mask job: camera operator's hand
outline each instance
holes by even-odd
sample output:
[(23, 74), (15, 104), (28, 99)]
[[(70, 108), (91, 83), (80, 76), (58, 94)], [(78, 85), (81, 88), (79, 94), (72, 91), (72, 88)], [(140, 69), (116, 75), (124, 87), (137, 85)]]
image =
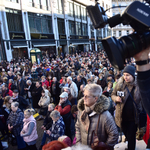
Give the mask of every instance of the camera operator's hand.
[(122, 101), (121, 97), (117, 96), (116, 101), (114, 102), (118, 103), (116, 102), (122, 103)]
[[(143, 50), (134, 56), (135, 60), (138, 61), (148, 60), (150, 51), (150, 47), (146, 48), (145, 50)], [(148, 63), (144, 65), (139, 66), (141, 65), (136, 65), (137, 67), (136, 68), (138, 69), (136, 70), (141, 72), (145, 71), (150, 70), (150, 64)]]

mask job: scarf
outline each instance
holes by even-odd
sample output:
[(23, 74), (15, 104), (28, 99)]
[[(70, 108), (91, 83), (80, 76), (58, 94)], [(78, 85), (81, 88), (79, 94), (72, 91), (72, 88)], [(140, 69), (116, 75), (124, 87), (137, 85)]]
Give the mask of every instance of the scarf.
[(89, 113), (90, 115), (93, 111), (95, 107), (96, 103), (93, 104), (93, 105), (89, 107), (87, 106), (85, 106), (85, 110), (82, 112), (81, 117), (80, 119), (82, 124), (83, 124), (83, 128), (84, 127), (86, 132), (88, 133), (88, 131), (90, 123), (89, 118)]

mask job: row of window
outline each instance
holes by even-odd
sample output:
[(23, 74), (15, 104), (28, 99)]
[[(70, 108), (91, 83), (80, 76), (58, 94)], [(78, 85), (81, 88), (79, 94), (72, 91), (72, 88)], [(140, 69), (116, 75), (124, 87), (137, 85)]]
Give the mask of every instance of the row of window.
[[(32, 13), (28, 12), (28, 16), (29, 22), (30, 32), (33, 33), (53, 33), (52, 23), (52, 19), (51, 16), (50, 16), (39, 14)], [(14, 32), (23, 32), (24, 30), (23, 31), (22, 15), (20, 10), (7, 9), (6, 7), (6, 13), (7, 17), (8, 27), (9, 31)], [(69, 27), (70, 35), (82, 35), (86, 36), (88, 34), (87, 31), (87, 24), (78, 22), (70, 21), (69, 22)], [(65, 26), (64, 19), (59, 19), (59, 18), (57, 19), (58, 27), (59, 34), (65, 34)]]
[[(113, 36), (116, 36), (116, 31), (113, 31)], [(122, 36), (122, 31), (119, 31), (119, 36)], [(129, 30), (126, 30), (126, 34), (128, 35), (129, 34)]]
[[(74, 16), (79, 19), (86, 20), (86, 7), (83, 6), (75, 3), (73, 2), (68, 2), (68, 15), (72, 17), (74, 17)], [(28, 0), (29, 4), (29, 6), (34, 7), (35, 7), (35, 3), (36, 5), (36, 7), (40, 9), (43, 9), (43, 7), (47, 9), (45, 10), (48, 10), (48, 0)], [(63, 1), (61, 0), (57, 0), (55, 1), (56, 5), (56, 11), (58, 14), (62, 14), (64, 13), (63, 10)], [(18, 3), (18, 0), (6, 0), (9, 1)]]
[(74, 17), (75, 14), (75, 17), (79, 19), (86, 20), (86, 7), (85, 7), (81, 5), (76, 4), (73, 2), (68, 2), (68, 15), (72, 17)]

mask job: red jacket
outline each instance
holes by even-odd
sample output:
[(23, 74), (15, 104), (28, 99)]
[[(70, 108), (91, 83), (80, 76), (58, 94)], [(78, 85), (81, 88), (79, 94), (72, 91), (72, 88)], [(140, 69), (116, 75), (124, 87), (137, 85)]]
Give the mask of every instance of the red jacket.
[(46, 79), (43, 83), (42, 81), (42, 86), (45, 85), (48, 87), (49, 85), (49, 83)]
[(150, 134), (150, 119), (148, 115), (147, 116), (147, 126), (145, 136), (144, 134), (143, 139), (147, 145), (148, 141)]
[(8, 90), (5, 91), (2, 95), (3, 97), (10, 96), (12, 97), (13, 96), (13, 92), (12, 91), (8, 89)]

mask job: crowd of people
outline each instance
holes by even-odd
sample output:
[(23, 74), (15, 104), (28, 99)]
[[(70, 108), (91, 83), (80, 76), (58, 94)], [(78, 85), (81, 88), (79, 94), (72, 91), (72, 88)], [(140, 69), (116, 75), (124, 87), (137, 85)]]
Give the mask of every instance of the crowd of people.
[[(115, 145), (119, 142), (119, 138), (124, 134), (128, 143), (128, 150), (135, 150), (136, 138), (141, 139), (145, 132), (144, 128), (146, 128), (146, 119), (144, 120), (146, 114), (141, 102), (141, 97), (138, 85), (136, 81), (136, 75), (135, 62), (132, 57), (122, 72), (114, 69), (108, 59), (103, 49), (101, 52), (88, 52), (79, 54), (62, 56), (51, 55), (50, 57), (45, 56), (41, 62), (32, 64), (30, 60), (23, 58), (14, 59), (10, 62), (2, 61), (0, 64), (0, 129), (2, 137), (8, 139), (11, 137), (11, 145), (16, 144), (19, 150), (29, 149), (27, 150), (47, 149), (51, 150), (52, 145), (59, 146), (62, 148), (70, 147), (75, 144), (80, 144), (87, 145), (96, 150), (97, 146), (109, 150), (113, 150)], [(41, 147), (37, 148), (36, 141), (38, 139), (37, 126), (37, 121), (39, 121), (43, 119), (43, 124), (41, 128), (44, 132), (41, 143)], [(139, 127), (140, 119), (139, 115), (141, 111), (144, 115), (142, 122), (144, 123)], [(34, 113), (39, 113), (38, 119), (34, 119)], [(75, 149), (74, 145), (71, 149)], [(93, 145), (98, 142), (98, 145)]]

